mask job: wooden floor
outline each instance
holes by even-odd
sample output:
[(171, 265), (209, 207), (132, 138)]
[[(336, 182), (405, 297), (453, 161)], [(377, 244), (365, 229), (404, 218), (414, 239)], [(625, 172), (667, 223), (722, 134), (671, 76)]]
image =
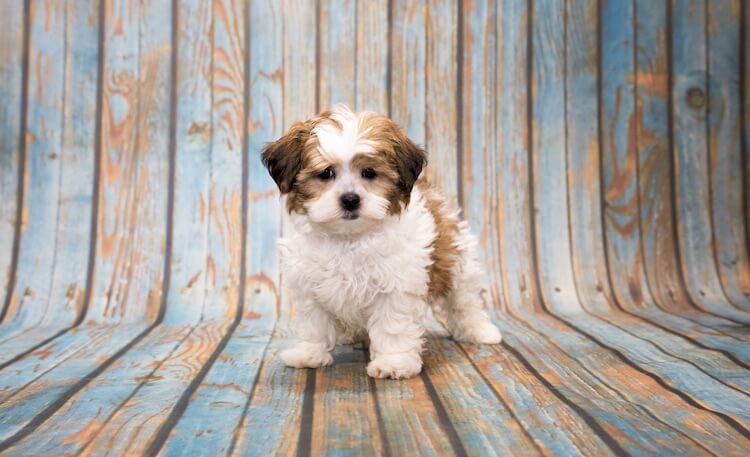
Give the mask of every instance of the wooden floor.
[[(649, 455), (750, 456), (750, 155), (748, 151), (750, 8), (743, 0), (358, 0), (59, 0), (0, 0), (0, 454), (4, 456), (79, 455)], [(463, 209), (479, 239), (481, 256), (488, 272), (484, 298), (506, 339), (500, 347), (476, 347), (446, 339), (435, 322), (428, 340), (423, 374), (407, 381), (376, 381), (365, 376), (366, 350), (337, 347), (334, 366), (315, 371), (284, 369), (277, 354), (287, 343), (294, 306), (285, 296), (274, 241), (284, 227), (276, 188), (259, 162), (259, 149), (293, 123), (337, 102), (391, 114), (430, 155), (430, 174)]]

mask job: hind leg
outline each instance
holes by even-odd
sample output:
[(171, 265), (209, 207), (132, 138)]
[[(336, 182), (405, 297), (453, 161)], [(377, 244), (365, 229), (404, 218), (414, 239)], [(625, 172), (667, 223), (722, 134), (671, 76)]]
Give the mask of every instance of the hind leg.
[(456, 277), (453, 291), (447, 298), (445, 307), (448, 329), (454, 339), (465, 342), (481, 344), (499, 344), (502, 339), (501, 332), (492, 322), (487, 312), (484, 308), (480, 293), (482, 285), (482, 270), (477, 260), (464, 253), (461, 267), (457, 269)]

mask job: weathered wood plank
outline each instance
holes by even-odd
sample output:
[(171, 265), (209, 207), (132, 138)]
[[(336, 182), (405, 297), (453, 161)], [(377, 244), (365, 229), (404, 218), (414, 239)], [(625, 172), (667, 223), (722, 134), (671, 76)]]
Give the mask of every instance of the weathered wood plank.
[(640, 108), (641, 117), (636, 132), (639, 158), (638, 181), (640, 196), (640, 212), (642, 237), (641, 246), (647, 282), (654, 299), (654, 303), (644, 303), (647, 307), (634, 306), (629, 302), (620, 303), (627, 312), (641, 317), (648, 322), (667, 330), (676, 332), (702, 344), (732, 352), (741, 356), (744, 344), (706, 326), (724, 326), (732, 323), (702, 311), (694, 306), (682, 282), (675, 232), (671, 147), (669, 105), (669, 67), (667, 49), (669, 42), (667, 19), (669, 6), (665, 3), (640, 1), (635, 4), (635, 16), (638, 29), (636, 52), (636, 101)]
[(492, 200), (500, 200), (496, 210), (490, 213), (489, 221), (495, 228), (490, 233), (491, 238), (499, 235), (499, 258), (488, 258), (487, 262), (493, 264), (497, 262), (500, 268), (506, 304), (512, 308), (541, 309), (534, 269), (533, 235), (531, 215), (531, 193), (529, 163), (530, 134), (529, 99), (530, 95), (528, 59), (534, 58), (530, 53), (529, 32), (533, 13), (525, 2), (508, 2), (500, 5), (498, 10), (497, 77), (497, 92), (494, 96), (498, 115), (496, 132), (499, 156), (497, 167), (489, 170), (499, 170), (497, 181), (483, 190), (491, 200), (486, 204), (492, 206)]
[[(623, 160), (616, 148), (617, 139), (610, 140), (604, 151), (605, 186), (610, 189), (604, 198), (615, 198), (609, 206), (613, 214), (607, 218), (607, 239), (610, 250), (610, 273), (621, 308), (638, 311), (644, 307), (655, 309), (650, 292), (648, 280), (643, 276), (641, 228), (640, 214), (641, 204), (640, 195), (634, 195), (621, 204), (615, 202), (629, 193), (629, 182), (639, 186), (640, 161), (631, 171), (630, 160), (645, 161), (644, 170), (649, 172), (649, 153), (659, 154), (654, 148), (666, 151), (666, 66), (664, 50), (658, 51), (659, 41), (648, 35), (654, 28), (641, 22), (639, 31), (646, 31), (642, 47), (638, 44), (636, 54), (630, 54), (627, 48), (639, 38), (633, 30), (623, 32), (626, 36), (618, 39), (615, 32), (603, 42), (603, 52), (606, 56), (603, 63), (603, 91), (615, 91), (615, 103), (623, 104), (623, 93), (632, 93), (635, 98), (635, 111), (628, 122), (627, 141), (627, 155)], [(655, 358), (673, 360), (670, 371), (651, 370), (668, 378), (674, 368), (680, 371), (698, 368), (702, 375), (726, 376), (730, 372), (745, 371), (725, 357), (721, 358), (722, 368), (717, 371), (711, 360), (717, 353), (695, 348), (686, 340), (652, 327), (642, 321), (626, 317), (615, 319), (610, 317), (614, 313), (594, 301), (594, 307), (599, 310), (598, 316), (613, 326), (583, 316), (569, 320), (614, 348), (618, 348), (638, 363)], [(624, 13), (636, 16), (636, 9), (623, 12), (620, 8), (628, 5), (611, 3), (603, 12), (603, 28), (613, 30), (611, 23), (631, 24), (620, 20)], [(623, 77), (627, 72), (617, 70), (613, 73), (620, 79), (608, 84), (608, 59), (613, 59), (609, 65), (621, 65), (631, 55), (638, 60), (632, 62), (634, 75), (625, 82)], [(658, 201), (659, 195), (649, 195), (653, 184), (664, 186), (664, 180), (652, 182), (660, 176), (651, 176), (638, 190), (646, 202)], [(659, 21), (659, 11), (647, 11), (641, 13), (655, 23)], [(622, 133), (607, 130), (620, 124), (613, 121), (605, 129), (605, 135), (618, 135)], [(670, 199), (668, 186), (662, 193), (661, 198)], [(625, 230), (625, 223), (617, 221), (624, 216), (631, 228)], [(723, 386), (714, 384), (715, 393), (725, 391)], [(633, 270), (629, 277), (620, 277), (621, 272)], [(643, 84), (643, 94), (638, 92), (638, 81)], [(686, 361), (693, 366), (680, 366), (681, 361)], [(671, 320), (685, 327), (685, 321)], [(631, 341), (627, 345), (622, 342), (629, 337)], [(652, 97), (661, 94), (662, 100)], [(703, 372), (699, 367), (705, 367), (708, 373)], [(666, 11), (662, 8), (662, 20)], [(542, 191), (542, 197), (550, 194)], [(652, 214), (647, 207), (646, 215)]]
[(578, 454), (589, 455), (605, 455), (611, 452), (605, 443), (573, 409), (554, 394), (544, 378), (540, 379), (534, 372), (534, 367), (530, 368), (504, 348), (488, 346), (461, 344), (460, 349), (472, 362), (482, 377), (515, 415), (545, 454), (562, 455)]
[(457, 204), (459, 191), (458, 182), (458, 109), (457, 92), (458, 68), (457, 63), (458, 41), (458, 2), (453, 0), (428, 1), (425, 14), (426, 32), (425, 83), (425, 135), (424, 144), (427, 151), (431, 167), (427, 168), (428, 175), (432, 181), (453, 204)]
[(74, 394), (100, 372), (113, 362), (136, 341), (143, 335), (146, 328), (145, 324), (95, 325), (74, 329), (51, 342), (32, 352), (19, 361), (3, 370), (1, 393), (2, 410), (0, 414), (3, 426), (0, 430), (0, 450), (14, 443), (32, 430), (25, 429), (37, 416), (47, 417), (57, 410), (65, 400)]
[[(284, 366), (278, 353), (288, 344), (286, 330), (277, 328), (277, 332), (272, 339), (250, 396), (242, 422), (235, 429), (235, 438), (230, 447), (230, 455), (294, 455), (298, 450), (302, 411), (306, 388), (308, 376), (314, 376), (314, 371), (291, 369)], [(308, 423), (308, 427), (313, 425)]]
[[(146, 366), (151, 372), (135, 377), (131, 365), (149, 358), (135, 349), (127, 354), (137, 356), (137, 361), (125, 366), (126, 372), (117, 373), (114, 377), (107, 380), (106, 376), (115, 371), (106, 372), (92, 383), (97, 391), (101, 389), (100, 398), (114, 399), (117, 395), (113, 391), (131, 391), (115, 411), (111, 412), (106, 420), (85, 447), (80, 455), (100, 455), (104, 453), (144, 455), (182, 393), (203, 368), (206, 362), (228, 330), (229, 323), (206, 322), (193, 327), (187, 335), (166, 355), (155, 357)], [(159, 339), (170, 334), (171, 328), (180, 329), (180, 327), (162, 327), (157, 334)], [(123, 389), (122, 380), (125, 376), (136, 381), (129, 388)], [(86, 388), (80, 393), (82, 399), (89, 394)], [(174, 345), (175, 338), (161, 340)], [(100, 406), (98, 411), (106, 409)]]
[(99, 187), (98, 227), (95, 272), (91, 306), (85, 319), (108, 322), (133, 322), (141, 320), (153, 321), (160, 315), (165, 260), (169, 154), (171, 31), (170, 11), (160, 8), (158, 4), (128, 0), (117, 0), (106, 3), (105, 56), (103, 76), (102, 151)]
[(254, 393), (254, 387), (259, 381), (259, 370), (271, 355), (266, 352), (273, 323), (272, 317), (265, 316), (258, 318), (250, 318), (242, 322), (232, 334), (231, 339), (212, 366), (210, 370), (190, 398), (186, 408), (168, 434), (167, 440), (159, 450), (160, 455), (193, 455), (197, 452), (214, 455), (226, 454), (229, 450), (244, 413), (247, 402)]
[(565, 113), (566, 100), (565, 83), (565, 49), (567, 37), (567, 17), (564, 2), (541, 0), (534, 3), (532, 22), (533, 59), (531, 63), (531, 107), (533, 116), (531, 149), (532, 163), (533, 208), (538, 275), (541, 296), (555, 313), (570, 314), (581, 310), (573, 275), (570, 242), (571, 237), (568, 206), (566, 141), (567, 127)]
[[(215, 57), (219, 54), (214, 47), (215, 8), (209, 2), (179, 1), (173, 14), (177, 14), (174, 46), (177, 54), (175, 73), (172, 79), (175, 85), (176, 106), (174, 133), (175, 150), (174, 168), (174, 197), (172, 247), (170, 263), (170, 288), (168, 292), (166, 318), (171, 323), (195, 323), (200, 319), (209, 286), (209, 281), (216, 278), (215, 264), (209, 253), (210, 231), (213, 224), (215, 199), (212, 187), (222, 182), (212, 167), (215, 131), (213, 110), (215, 106), (213, 86), (216, 75), (214, 69)], [(222, 300), (219, 307), (223, 309), (229, 305)]]
[(728, 302), (718, 277), (715, 253), (712, 243), (712, 225), (710, 209), (710, 182), (709, 178), (707, 113), (708, 99), (707, 64), (708, 60), (705, 27), (707, 23), (705, 1), (672, 2), (673, 33), (672, 38), (672, 63), (673, 71), (672, 102), (676, 180), (676, 206), (678, 218), (677, 232), (685, 281), (689, 293), (694, 302), (707, 311), (743, 323), (750, 323), (750, 316), (732, 307)]
[(740, 91), (740, 37), (740, 0), (725, 0), (707, 3), (707, 78), (709, 175), (713, 232), (713, 241), (720, 280), (728, 300), (741, 309), (750, 310), (750, 265), (743, 212), (743, 178), (741, 145), (742, 125)]
[[(180, 67), (175, 68), (178, 95), (184, 96), (185, 105), (178, 107), (176, 141), (175, 180), (193, 184), (175, 189), (174, 238), (177, 242), (172, 260), (176, 293), (169, 293), (164, 323), (153, 335), (170, 334), (175, 330), (187, 332), (181, 340), (174, 340), (174, 347), (145, 367), (158, 369), (138, 378), (130, 391), (106, 381), (107, 372), (95, 380), (95, 388), (100, 391), (115, 389), (128, 396), (107, 414), (108, 419), (98, 426), (93, 439), (85, 445), (84, 453), (142, 453), (149, 450), (184, 394), (211, 365), (216, 349), (234, 328), (231, 323), (238, 308), (238, 272), (242, 253), (241, 244), (242, 230), (240, 205), (242, 169), (242, 143), (244, 119), (244, 21), (240, 3), (213, 2), (211, 11), (197, 11), (197, 4), (181, 3), (176, 11), (178, 28), (176, 32), (178, 49), (191, 56), (176, 60), (203, 66), (204, 70)], [(219, 181), (196, 185), (192, 177), (207, 170), (209, 179), (215, 174), (222, 177)], [(201, 238), (205, 241), (182, 250), (186, 239)], [(179, 149), (185, 139), (198, 142), (198, 149), (187, 147)], [(203, 282), (197, 294), (191, 294), (191, 283), (199, 280)], [(204, 27), (191, 21), (209, 17)], [(202, 114), (199, 99), (209, 100)], [(209, 136), (200, 137), (202, 127), (210, 130)], [(89, 395), (87, 387), (79, 394), (83, 397)], [(207, 114), (209, 120), (206, 124), (200, 117)], [(202, 149), (201, 139), (207, 143)]]
[(387, 114), (389, 103), (389, 68), (388, 57), (390, 52), (389, 39), (389, 0), (370, 0), (365, 2), (356, 2), (357, 23), (356, 28), (356, 101), (355, 105), (357, 110), (368, 110)]
[[(18, 298), (7, 311), (6, 320), (13, 322), (0, 331), (0, 345), (13, 336), (13, 351), (3, 351), (0, 361), (6, 361), (72, 325), (84, 311), (85, 302), (93, 187), (98, 48), (97, 1), (87, 1), (76, 4), (54, 4), (34, 1), (29, 4), (31, 17), (29, 73), (28, 84), (35, 89), (29, 92), (25, 169), (28, 175), (23, 205), (28, 219), (21, 239), (14, 294)], [(41, 325), (42, 329), (29, 330)]]
[(3, 83), (0, 87), (0, 137), (4, 138), (0, 143), (0, 194), (4, 200), (0, 208), (0, 300), (0, 317), (5, 315), (5, 309), (18, 298), (11, 294), (13, 271), (14, 253), (18, 215), (17, 201), (23, 185), (20, 181), (19, 169), (21, 158), (21, 142), (24, 137), (22, 130), (22, 120), (25, 116), (24, 107), (27, 88), (24, 71), (26, 13), (24, 3), (20, 2), (1, 2), (0, 7), (0, 73)]
[(609, 310), (610, 290), (602, 228), (602, 200), (600, 172), (601, 163), (599, 134), (598, 98), (590, 95), (598, 92), (599, 77), (597, 68), (599, 60), (597, 38), (600, 29), (597, 0), (570, 0), (567, 5), (567, 32), (565, 60), (566, 84), (567, 162), (569, 217), (570, 221), (572, 261), (576, 288), (583, 306), (589, 309)]
[(425, 0), (391, 0), (393, 10), (391, 14), (391, 74), (390, 115), (394, 121), (404, 128), (411, 139), (422, 146), (426, 138), (425, 124), (426, 120), (425, 105), (426, 96), (425, 75), (426, 51), (426, 26), (425, 19), (426, 7)]
[[(488, 270), (492, 279), (500, 278), (500, 250), (495, 223), (501, 201), (491, 191), (496, 185), (500, 163), (499, 153), (494, 152), (501, 146), (496, 137), (496, 89), (500, 82), (495, 73), (496, 59), (495, 30), (500, 30), (501, 15), (493, 9), (493, 3), (482, 1), (462, 2), (463, 9), (461, 16), (462, 41), (461, 95), (462, 101), (461, 120), (461, 159), (462, 205), (465, 216), (479, 241), (478, 256)], [(501, 281), (490, 281), (486, 286), (489, 292), (488, 301), (496, 306), (505, 305), (504, 296), (501, 300), (503, 286)]]
[[(163, 10), (158, 10), (157, 5), (123, 1), (105, 4), (104, 40), (107, 47), (103, 71), (102, 150), (100, 169), (95, 285), (91, 304), (85, 317), (89, 322), (120, 323), (153, 321), (160, 313), (166, 234), (167, 207), (169, 115), (169, 76), (171, 29), (163, 26)], [(39, 364), (46, 377), (28, 387), (42, 392), (38, 401), (47, 406), (45, 414), (53, 412), (58, 400), (72, 394), (97, 373), (116, 360), (134, 339), (143, 337), (144, 325), (133, 325), (114, 331), (109, 328), (85, 328), (79, 333), (67, 335), (38, 350), (38, 358), (46, 353), (55, 357)], [(30, 359), (21, 362), (23, 376), (27, 376), (36, 369)], [(35, 411), (28, 409), (21, 421), (28, 421), (41, 411), (41, 407)], [(99, 341), (94, 337), (100, 332), (111, 334), (109, 340)], [(45, 382), (58, 382), (58, 389), (45, 389)], [(70, 346), (80, 347), (81, 351), (69, 351)]]
[(384, 445), (378, 425), (378, 415), (375, 394), (370, 388), (371, 384), (365, 372), (366, 356), (364, 351), (347, 346), (338, 346), (334, 352), (334, 366), (316, 370), (316, 377), (313, 408), (314, 414), (311, 435), (311, 455), (335, 455), (341, 453), (376, 456), (384, 454)]
[(386, 448), (394, 455), (414, 455), (437, 456), (455, 453), (450, 440), (441, 424), (441, 419), (436, 410), (434, 402), (427, 391), (423, 380), (420, 376), (395, 383), (390, 380), (371, 380), (377, 400), (377, 406), (382, 419), (382, 439), (387, 441)]
[[(156, 374), (162, 367), (163, 361), (180, 348), (180, 344), (192, 336), (192, 328), (185, 326), (179, 327), (165, 327), (159, 332), (153, 332), (134, 346), (105, 370), (83, 389), (77, 392), (68, 392), (64, 404), (31, 435), (20, 441), (10, 448), (11, 453), (16, 452), (29, 454), (50, 453), (77, 453), (84, 452), (110, 422), (122, 404), (128, 401), (133, 393), (138, 392), (139, 387), (163, 378), (170, 373)], [(71, 364), (60, 371), (59, 377), (63, 382), (69, 381), (70, 377), (83, 376), (77, 372), (75, 365)], [(24, 404), (28, 405), (31, 397), (14, 399), (16, 408), (21, 411)], [(157, 408), (169, 408), (172, 403), (151, 401), (151, 406)], [(124, 439), (115, 446), (143, 445), (138, 441), (131, 443), (128, 439)], [(57, 387), (54, 383), (45, 384), (38, 381), (36, 385), (46, 390)], [(143, 425), (141, 421), (135, 421), (130, 426)], [(200, 351), (201, 345), (195, 344), (192, 348)], [(38, 439), (37, 433), (43, 433), (44, 439)], [(192, 353), (183, 349), (184, 353)], [(127, 326), (117, 326), (121, 329)]]
[(601, 29), (608, 31), (602, 36), (601, 53), (601, 121), (602, 189), (605, 206), (604, 221), (608, 265), (614, 298), (625, 307), (641, 307), (653, 301), (646, 281), (641, 252), (641, 236), (639, 206), (637, 137), (639, 124), (642, 120), (642, 105), (637, 105), (635, 98), (635, 79), (631, 76), (636, 72), (635, 57), (634, 3), (627, 1), (611, 1), (603, 4), (601, 14)]
[[(676, 449), (712, 449), (726, 440), (734, 440), (735, 451), (749, 445), (744, 435), (712, 413), (694, 403), (685, 402), (684, 395), (667, 389), (653, 377), (634, 365), (627, 363), (617, 354), (596, 344), (592, 340), (555, 319), (537, 313), (530, 314), (524, 311), (524, 315), (500, 322), (508, 345), (525, 359), (559, 392), (588, 414), (602, 428), (597, 432), (609, 435), (607, 441), (611, 446), (613, 441), (630, 453), (655, 452), (672, 452)], [(613, 407), (611, 402), (616, 402), (618, 406)]]
[(317, 85), (316, 54), (316, 40), (318, 35), (317, 12), (315, 2), (296, 2), (292, 0), (284, 0), (282, 15), (284, 19), (283, 36), (283, 83), (284, 91), (283, 126), (284, 130), (295, 121), (307, 119), (316, 113), (321, 107), (317, 106), (319, 97)]
[(355, 0), (320, 0), (319, 5), (319, 11), (320, 48), (318, 52), (318, 63), (320, 71), (319, 79), (319, 110), (325, 110), (338, 103), (342, 103), (354, 108), (357, 77), (356, 67), (357, 33), (357, 9), (359, 5)]
[(743, 379), (748, 369), (739, 366), (730, 360), (716, 352), (694, 347), (691, 343), (677, 337), (636, 321), (623, 320), (619, 325), (603, 325), (603, 320), (580, 315), (566, 319), (573, 326), (601, 342), (602, 346), (612, 350), (629, 360), (641, 370), (660, 378), (664, 383), (681, 392), (709, 410), (730, 415), (740, 422), (750, 423), (749, 418), (744, 411), (750, 404), (750, 383)]
[[(426, 372), (434, 385), (439, 400), (443, 405), (467, 453), (471, 455), (488, 455), (492, 454), (505, 455), (542, 455), (541, 450), (505, 403), (501, 402), (492, 390), (463, 355), (456, 350), (455, 344), (444, 339), (432, 337), (428, 342), (424, 358)], [(478, 415), (482, 420), (473, 420)]]

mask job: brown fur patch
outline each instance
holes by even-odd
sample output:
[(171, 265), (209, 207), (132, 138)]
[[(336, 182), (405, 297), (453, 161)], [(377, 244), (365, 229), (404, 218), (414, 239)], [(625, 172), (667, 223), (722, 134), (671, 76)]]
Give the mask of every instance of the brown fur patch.
[(363, 186), (370, 192), (385, 198), (389, 203), (389, 214), (399, 214), (402, 208), (401, 178), (394, 166), (389, 160), (387, 155), (383, 154), (356, 154), (351, 162), (351, 167), (355, 170), (360, 171), (367, 168), (374, 170), (376, 174), (376, 178), (370, 181), (363, 181)]
[[(386, 116), (369, 112), (357, 114), (361, 139), (370, 141), (376, 150), (376, 154), (365, 154), (354, 156), (351, 166), (362, 168), (373, 168), (378, 174), (378, 178), (364, 185), (389, 201), (389, 214), (399, 214), (404, 206), (408, 205), (412, 189), (427, 160), (426, 153), (408, 138), (404, 131)], [(318, 150), (319, 143), (314, 131), (315, 127), (324, 123), (329, 123), (340, 130), (344, 127), (333, 116), (335, 112), (327, 111), (311, 119), (293, 124), (289, 131), (277, 141), (268, 145), (262, 153), (262, 161), (277, 184), (282, 194), (287, 194), (287, 208), (289, 212), (305, 213), (305, 203), (318, 197), (329, 184), (317, 178), (328, 167), (337, 165), (328, 161)]]
[(401, 203), (408, 205), (412, 189), (427, 161), (427, 156), (424, 150), (411, 141), (403, 130), (394, 122), (386, 116), (375, 113), (367, 112), (360, 114), (360, 130), (362, 134), (362, 138), (373, 142), (376, 146), (377, 152), (384, 157), (386, 162), (399, 176), (397, 188), (398, 192), (397, 197), (390, 205), (390, 214), (398, 214), (401, 210)]
[(417, 186), (422, 192), (426, 207), (433, 217), (436, 228), (436, 237), (432, 244), (433, 250), (431, 254), (432, 265), (430, 266), (428, 292), (430, 297), (444, 297), (448, 295), (454, 286), (454, 271), (460, 256), (456, 242), (460, 230), (458, 219), (449, 211), (447, 203), (440, 193), (430, 186), (426, 179), (421, 179), (417, 182)]
[(332, 113), (328, 110), (315, 117), (303, 122), (296, 122), (290, 127), (289, 131), (278, 140), (266, 146), (262, 153), (262, 161), (279, 188), (281, 194), (288, 194), (287, 203), (288, 212), (304, 212), (304, 202), (315, 197), (320, 191), (324, 183), (316, 179), (300, 179), (321, 173), (328, 165), (317, 151), (318, 145), (317, 139), (313, 134), (313, 129), (318, 125), (324, 122), (330, 123), (340, 130), (342, 126), (337, 120), (330, 117)]

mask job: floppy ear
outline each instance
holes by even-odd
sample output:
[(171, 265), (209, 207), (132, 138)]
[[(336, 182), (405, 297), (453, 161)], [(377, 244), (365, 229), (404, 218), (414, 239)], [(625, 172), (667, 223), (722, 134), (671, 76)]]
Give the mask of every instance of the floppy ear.
[(399, 175), (399, 181), (402, 193), (406, 197), (405, 201), (408, 202), (408, 197), (423, 168), (427, 163), (427, 155), (425, 151), (409, 139), (403, 134), (394, 148), (397, 171)]
[(307, 123), (299, 122), (295, 122), (286, 134), (276, 141), (267, 145), (262, 152), (261, 159), (264, 166), (268, 169), (269, 173), (277, 185), (282, 194), (288, 193), (291, 189), (295, 178), (302, 166), (302, 157), (305, 145), (311, 134), (311, 130)]

